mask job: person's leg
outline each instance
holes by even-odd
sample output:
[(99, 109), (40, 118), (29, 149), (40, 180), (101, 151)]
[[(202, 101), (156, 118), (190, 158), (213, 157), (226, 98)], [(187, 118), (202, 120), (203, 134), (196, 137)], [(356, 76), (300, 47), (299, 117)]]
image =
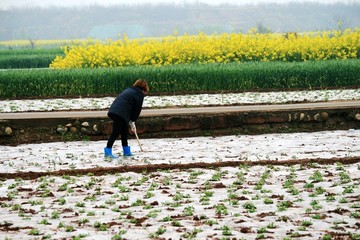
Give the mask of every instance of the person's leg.
[(121, 133), (121, 140), (124, 154), (122, 155), (127, 156), (132, 156), (132, 154), (129, 146), (128, 145), (128, 126), (124, 119), (115, 117), (114, 116), (110, 116), (113, 120), (113, 128), (112, 133), (109, 138), (108, 141), (107, 146), (105, 150), (105, 155), (107, 156), (116, 157), (112, 155), (112, 147), (115, 141)]
[(123, 155), (126, 156), (132, 156), (131, 150), (129, 146), (128, 145), (128, 124), (127, 124), (124, 119), (121, 124), (121, 139), (123, 150)]
[(108, 140), (107, 144), (107, 148), (112, 148), (113, 145), (116, 140), (121, 133), (122, 131), (122, 126), (121, 122), (117, 119), (116, 118), (113, 122), (113, 127), (112, 132)]
[(122, 146), (124, 147), (128, 146), (128, 127), (126, 123), (125, 124), (125, 120), (123, 120), (121, 124), (121, 130), (120, 135), (121, 133), (121, 138)]
[(128, 147), (128, 124), (124, 121), (126, 120), (121, 119), (120, 123), (121, 127), (120, 125), (121, 133), (120, 131), (121, 137), (121, 141), (123, 149), (123, 156), (133, 156), (132, 152), (131, 154), (131, 149), (129, 145)]

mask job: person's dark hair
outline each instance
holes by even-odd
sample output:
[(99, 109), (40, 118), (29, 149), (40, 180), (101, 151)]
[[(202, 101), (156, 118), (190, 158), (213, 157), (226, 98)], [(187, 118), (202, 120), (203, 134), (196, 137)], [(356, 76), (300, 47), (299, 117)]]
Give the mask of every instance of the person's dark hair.
[(139, 88), (145, 93), (149, 92), (149, 87), (147, 81), (142, 79), (138, 79), (138, 81), (137, 79), (133, 85), (134, 87), (138, 87)]

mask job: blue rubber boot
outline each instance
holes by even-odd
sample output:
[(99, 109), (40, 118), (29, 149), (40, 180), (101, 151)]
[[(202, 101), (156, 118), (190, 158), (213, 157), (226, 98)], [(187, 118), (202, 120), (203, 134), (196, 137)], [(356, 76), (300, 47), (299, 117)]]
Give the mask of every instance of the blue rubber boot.
[(112, 152), (112, 148), (106, 148), (108, 147), (104, 148), (104, 151), (105, 157), (115, 158), (119, 158), (118, 157), (113, 155)]
[(133, 154), (131, 152), (130, 146), (123, 146), (123, 156), (133, 156)]

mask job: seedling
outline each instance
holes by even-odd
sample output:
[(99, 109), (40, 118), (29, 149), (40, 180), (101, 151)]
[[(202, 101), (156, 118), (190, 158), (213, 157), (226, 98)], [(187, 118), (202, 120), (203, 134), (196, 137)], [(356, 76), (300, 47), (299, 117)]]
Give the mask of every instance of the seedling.
[(288, 201), (282, 201), (278, 203), (277, 206), (279, 211), (284, 211), (288, 209), (288, 208), (292, 206), (292, 202)]
[(303, 226), (307, 227), (312, 225), (313, 223), (312, 222), (307, 220), (303, 220), (301, 223), (301, 226)]
[(71, 232), (75, 231), (74, 227), (70, 225), (66, 225), (68, 226), (65, 226), (65, 231), (67, 232)]
[(215, 213), (218, 215), (228, 215), (228, 211), (226, 206), (222, 204), (219, 204), (214, 206), (215, 208)]
[(180, 221), (173, 221), (172, 220), (171, 225), (177, 227), (181, 227), (182, 225)]
[(96, 216), (95, 211), (89, 211), (88, 213), (87, 211), (87, 216), (95, 216), (95, 214)]
[(106, 231), (107, 230), (107, 226), (104, 224), (98, 221), (96, 221), (93, 226), (100, 231)]
[(83, 225), (89, 222), (89, 219), (83, 218), (85, 219), (79, 219), (78, 221), (78, 225)]
[(224, 236), (228, 236), (232, 235), (231, 228), (225, 225), (222, 227), (221, 226), (222, 233)]
[(339, 201), (339, 203), (348, 203), (348, 200), (347, 199), (343, 197), (344, 198), (340, 198)]
[(169, 216), (165, 217), (161, 220), (164, 222), (172, 221), (172, 218)]
[(219, 223), (215, 220), (211, 219), (207, 219), (204, 223), (204, 224), (211, 226)]
[(197, 235), (198, 233), (202, 232), (202, 230), (197, 228), (194, 228), (191, 232), (187, 232), (181, 235), (183, 237), (189, 239), (194, 239)]
[(354, 193), (354, 186), (350, 185), (351, 186), (346, 186), (343, 191), (343, 195), (344, 194)]
[(58, 219), (60, 214), (58, 211), (53, 211), (51, 214), (51, 219)]
[(349, 175), (345, 172), (340, 172), (339, 174), (341, 183), (343, 184), (351, 182), (351, 179)]
[(273, 200), (269, 198), (266, 198), (262, 201), (266, 204), (273, 204)]
[(59, 198), (58, 201), (59, 201), (59, 205), (65, 205), (66, 201), (64, 198)]
[(188, 206), (186, 207), (185, 207), (183, 211), (185, 217), (186, 216), (192, 216), (194, 214), (195, 208), (192, 206)]
[(158, 212), (160, 212), (160, 210), (152, 210), (154, 211), (150, 211), (146, 216), (150, 218), (156, 218), (158, 216)]
[(52, 224), (50, 223), (49, 223), (47, 219), (44, 219), (40, 221), (39, 224), (50, 225)]
[(77, 207), (85, 207), (85, 203), (83, 202), (78, 202), (74, 205)]
[(256, 212), (256, 208), (257, 209), (255, 205), (254, 204), (250, 202), (247, 202), (243, 204), (243, 207), (251, 213)]
[(320, 171), (316, 170), (313, 174), (313, 175), (308, 178), (311, 180), (313, 180), (313, 182), (321, 182), (323, 181), (323, 177)]
[(113, 236), (112, 236), (111, 240), (122, 240), (123, 239), (123, 235), (126, 234), (127, 231), (125, 230), (120, 230), (118, 233)]
[(36, 235), (34, 236), (40, 235), (40, 231), (38, 229), (34, 228), (30, 230), (29, 235)]
[(325, 234), (322, 238), (322, 240), (331, 240), (332, 238), (333, 237), (329, 234)]
[(267, 228), (271, 229), (275, 229), (277, 227), (274, 222), (272, 222), (268, 224), (267, 227)]
[(322, 208), (322, 207), (317, 200), (312, 200), (310, 203), (310, 204), (314, 210), (318, 210)]

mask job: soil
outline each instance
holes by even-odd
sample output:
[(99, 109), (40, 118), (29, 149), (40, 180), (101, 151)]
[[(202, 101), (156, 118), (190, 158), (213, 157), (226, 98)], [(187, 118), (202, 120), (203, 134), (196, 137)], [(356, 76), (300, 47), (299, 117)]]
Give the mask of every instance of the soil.
[(240, 165), (246, 165), (250, 166), (259, 165), (284, 165), (288, 166), (300, 164), (304, 165), (316, 163), (321, 165), (338, 163), (347, 164), (354, 164), (360, 162), (360, 156), (355, 157), (322, 159), (319, 158), (315, 159), (301, 159), (291, 160), (273, 161), (269, 160), (249, 161), (244, 161), (242, 162), (236, 161), (214, 162), (210, 163), (198, 163), (176, 164), (153, 164), (143, 165), (125, 166), (101, 168), (77, 169), (71, 169), (48, 172), (29, 172), (7, 173), (0, 173), (0, 179), (14, 179), (18, 178), (30, 180), (45, 176), (57, 176), (70, 175), (68, 176), (87, 175), (89, 174), (99, 176), (107, 174), (113, 174), (127, 172), (134, 172), (138, 173), (147, 172), (155, 172), (161, 170), (185, 169), (200, 168), (214, 168), (214, 169), (222, 167), (236, 167)]
[[(349, 157), (345, 158), (319, 159), (302, 159), (279, 161), (245, 161), (241, 162), (237, 161), (232, 161), (208, 163), (167, 164), (155, 164), (131, 166), (124, 166), (105, 168), (75, 169), (62, 170), (49, 172), (29, 172), (7, 173), (0, 173), (0, 179), (14, 179), (18, 178), (25, 179), (35, 179), (44, 176), (51, 175), (55, 176), (70, 175), (85, 175), (90, 174), (98, 176), (100, 175), (127, 172), (133, 172), (140, 173), (145, 171), (148, 172), (154, 172), (160, 170), (203, 168), (235, 167), (242, 164), (251, 166), (254, 165), (288, 165), (316, 163), (321, 164), (333, 164), (338, 162), (345, 164), (352, 164), (360, 162), (360, 157)], [(107, 139), (107, 135), (101, 135), (87, 136), (76, 133), (77, 134), (68, 133), (64, 135), (56, 134), (54, 128), (38, 128), (34, 129), (29, 127), (24, 129), (15, 129), (14, 133), (11, 137), (3, 136), (0, 139), (0, 144), (7, 145), (15, 145), (33, 143), (39, 143), (84, 140), (85, 137), (88, 140), (94, 141)], [(231, 129), (216, 129), (208, 130), (207, 133), (211, 135), (226, 135), (234, 133), (234, 129), (237, 131), (242, 131), (242, 128), (233, 128)], [(204, 135), (204, 131), (203, 131), (193, 129), (188, 131), (183, 131), (184, 135), (191, 133), (192, 136), (199, 136)], [(156, 137), (181, 137), (180, 131), (174, 133), (170, 136), (165, 132), (156, 133)], [(343, 125), (336, 124), (336, 129), (348, 129), (353, 126), (343, 124)], [(290, 131), (288, 126), (283, 127), (279, 127), (275, 130), (278, 132)], [(264, 128), (259, 125), (255, 125), (257, 130), (264, 133)], [(149, 134), (148, 137), (145, 133), (141, 138), (154, 137), (154, 134)], [(308, 130), (309, 131), (314, 130), (305, 128), (300, 131)], [(276, 125), (272, 124), (272, 129)], [(256, 131), (251, 133), (256, 135)], [(325, 127), (321, 124), (322, 129)], [(351, 123), (356, 125), (359, 123)], [(304, 124), (308, 126), (311, 124)]]

